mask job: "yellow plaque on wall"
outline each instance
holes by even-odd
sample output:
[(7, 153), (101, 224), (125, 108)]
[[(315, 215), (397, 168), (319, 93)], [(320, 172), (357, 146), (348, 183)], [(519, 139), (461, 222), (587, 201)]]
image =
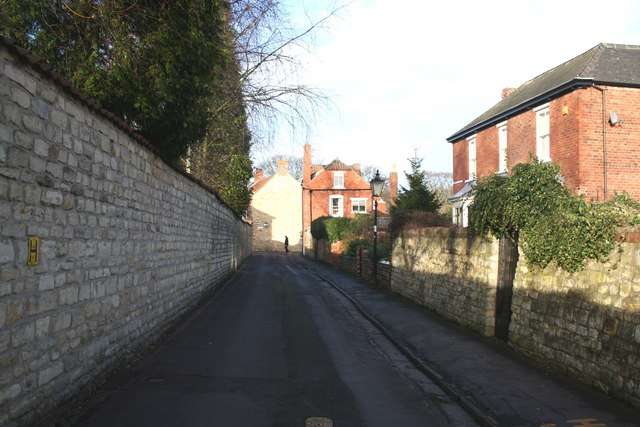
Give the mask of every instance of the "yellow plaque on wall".
[(30, 266), (34, 266), (38, 264), (39, 260), (39, 238), (34, 236), (28, 236), (28, 255), (27, 264)]

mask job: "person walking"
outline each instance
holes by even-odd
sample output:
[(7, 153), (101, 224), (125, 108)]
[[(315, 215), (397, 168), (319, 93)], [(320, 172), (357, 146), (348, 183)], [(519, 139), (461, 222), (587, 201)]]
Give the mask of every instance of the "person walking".
[(289, 252), (288, 248), (289, 244), (289, 241), (288, 236), (285, 236), (284, 244), (285, 250), (285, 252)]

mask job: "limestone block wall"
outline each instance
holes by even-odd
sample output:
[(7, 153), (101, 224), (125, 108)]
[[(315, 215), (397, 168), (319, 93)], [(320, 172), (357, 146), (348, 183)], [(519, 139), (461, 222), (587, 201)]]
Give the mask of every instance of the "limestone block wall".
[[(187, 175), (171, 168), (139, 141), (134, 134), (74, 92), (54, 75), (42, 71), (41, 66), (24, 63), (25, 55), (0, 38), (0, 426), (26, 425), (46, 414), (56, 406), (90, 390), (105, 373), (159, 337), (168, 326), (217, 285), (241, 263), (251, 251), (251, 229), (212, 193)], [(38, 238), (38, 264), (28, 264), (28, 237)]]
[(613, 253), (609, 263), (590, 262), (584, 270), (572, 275), (551, 266), (543, 270), (528, 268), (525, 262), (520, 262), (516, 274), (512, 306), (513, 311), (509, 339), (514, 348), (530, 357), (552, 365), (572, 377), (640, 407), (640, 243), (623, 243), (621, 253)]
[(427, 307), (445, 317), (486, 335), (493, 335), (495, 327), (495, 307), (498, 266), (498, 242), (494, 240), (480, 239), (468, 239), (466, 229), (429, 228), (425, 229), (404, 231), (394, 242), (392, 256), (391, 290)]
[[(621, 245), (621, 251), (615, 251), (607, 263), (591, 262), (580, 272), (569, 274), (553, 266), (542, 269), (529, 267), (522, 255), (517, 268), (513, 287), (512, 314), (509, 332), (509, 345), (522, 354), (555, 368), (580, 381), (619, 399), (640, 407), (640, 245), (637, 230), (620, 236), (627, 242)], [(396, 292), (446, 317), (489, 336), (494, 336), (495, 310), (499, 246), (497, 240), (468, 239), (465, 229), (425, 229), (406, 231), (397, 238), (393, 246), (391, 289)]]

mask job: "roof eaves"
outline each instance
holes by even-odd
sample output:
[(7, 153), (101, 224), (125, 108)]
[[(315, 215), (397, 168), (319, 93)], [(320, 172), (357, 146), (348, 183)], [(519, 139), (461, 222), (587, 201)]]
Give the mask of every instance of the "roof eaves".
[(576, 89), (591, 86), (601, 82), (595, 82), (593, 78), (576, 78), (572, 80), (544, 93), (524, 101), (510, 108), (468, 127), (467, 127), (445, 139), (450, 143), (452, 143), (468, 137), (486, 128), (504, 121), (513, 116), (542, 104)]

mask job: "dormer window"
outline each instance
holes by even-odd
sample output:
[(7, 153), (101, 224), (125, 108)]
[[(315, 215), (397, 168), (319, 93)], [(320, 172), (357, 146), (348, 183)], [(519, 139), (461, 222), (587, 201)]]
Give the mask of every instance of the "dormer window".
[(333, 188), (336, 189), (341, 189), (345, 188), (344, 185), (344, 171), (334, 171), (333, 174)]

